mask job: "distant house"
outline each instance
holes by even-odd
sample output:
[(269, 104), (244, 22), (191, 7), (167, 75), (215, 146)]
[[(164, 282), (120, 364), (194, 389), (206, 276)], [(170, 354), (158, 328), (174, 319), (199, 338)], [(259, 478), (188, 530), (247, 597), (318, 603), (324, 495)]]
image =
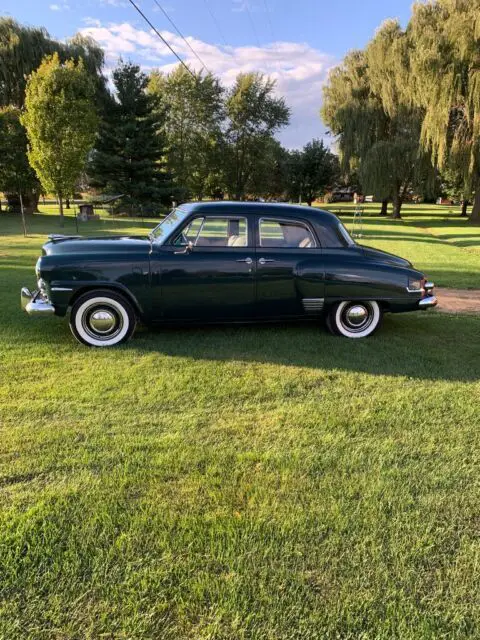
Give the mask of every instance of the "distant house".
[(343, 188), (337, 188), (332, 191), (331, 198), (331, 202), (353, 202), (355, 190), (350, 187), (345, 187)]

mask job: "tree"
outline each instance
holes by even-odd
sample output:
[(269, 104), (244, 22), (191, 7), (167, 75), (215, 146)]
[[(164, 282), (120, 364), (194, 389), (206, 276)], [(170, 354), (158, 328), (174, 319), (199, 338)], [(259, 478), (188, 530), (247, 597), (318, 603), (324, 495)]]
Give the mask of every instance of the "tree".
[(246, 183), (245, 190), (247, 197), (255, 199), (259, 198), (263, 198), (267, 200), (277, 199), (283, 196), (285, 192), (288, 179), (288, 172), (287, 168), (288, 158), (288, 151), (274, 138), (271, 136), (264, 140), (263, 152), (258, 158), (254, 170)]
[(221, 164), (219, 150), (222, 134), (221, 127), (224, 116), (223, 101), (223, 90), (218, 79), (208, 73), (205, 77), (200, 73), (188, 72), (183, 66), (178, 66), (168, 75), (155, 71), (150, 74), (148, 88), (148, 92), (154, 97), (159, 118), (164, 120), (163, 129), (165, 136), (165, 153), (167, 166), (172, 175), (177, 200), (186, 200), (192, 195), (200, 199), (209, 191), (212, 183), (218, 182)]
[(20, 205), (19, 199), (21, 195), (25, 213), (33, 213), (36, 209), (40, 188), (40, 184), (34, 171), (29, 164), (27, 156), (27, 139), (25, 130), (20, 121), (20, 110), (13, 106), (0, 108), (0, 190), (6, 194), (10, 208), (17, 209)]
[(302, 191), (308, 205), (311, 206), (314, 199), (324, 194), (326, 190), (331, 189), (339, 174), (339, 170), (338, 159), (329, 149), (324, 146), (323, 141), (314, 139), (303, 148), (301, 162)]
[[(326, 88), (323, 114), (326, 122), (340, 139), (340, 147), (349, 157), (358, 160), (359, 172), (363, 188), (381, 198), (384, 203), (391, 198), (393, 203), (393, 218), (400, 218), (402, 204), (406, 194), (426, 180), (434, 180), (433, 167), (420, 144), (420, 131), (423, 114), (422, 109), (406, 101), (403, 89), (409, 78), (409, 42), (396, 20), (388, 20), (383, 24), (367, 47), (365, 51), (348, 60), (348, 64), (332, 75), (334, 90)], [(353, 62), (354, 69), (353, 81), (347, 82), (346, 87), (338, 87), (339, 81), (344, 80)]]
[[(362, 162), (374, 144), (388, 137), (389, 119), (384, 110), (379, 96), (375, 95), (371, 89), (368, 73), (368, 65), (365, 52), (356, 50), (346, 55), (342, 63), (330, 72), (328, 82), (324, 88), (324, 98), (321, 113), (322, 118), (336, 138), (339, 154), (341, 168), (346, 176), (357, 175)], [(389, 193), (383, 200), (380, 215), (386, 215)]]
[(275, 82), (258, 73), (238, 74), (235, 84), (228, 93), (226, 103), (226, 112), (228, 119), (226, 135), (225, 170), (225, 180), (229, 193), (236, 199), (241, 199), (245, 197), (248, 182), (252, 177), (256, 167), (266, 152), (266, 144), (273, 134), (288, 123), (290, 112), (283, 98), (274, 97)]
[(158, 121), (158, 115), (155, 111), (153, 97), (146, 92), (148, 80), (146, 75), (140, 71), (139, 66), (129, 63), (122, 63), (113, 71), (113, 81), (116, 92), (115, 98), (111, 98), (110, 105), (103, 120), (88, 169), (91, 185), (111, 193), (124, 195), (124, 201), (133, 213), (134, 208), (143, 207), (154, 210), (161, 200), (165, 201), (170, 194), (170, 186), (161, 161), (164, 151), (163, 139), (160, 130), (163, 123)]
[(84, 67), (94, 80), (98, 101), (102, 99), (106, 93), (105, 79), (102, 74), (102, 69), (104, 62), (104, 53), (94, 40), (79, 34), (64, 42), (57, 41), (51, 38), (45, 29), (24, 26), (10, 18), (0, 18), (0, 106), (12, 105), (23, 108), (27, 79), (40, 65), (44, 57), (57, 53), (61, 62), (65, 62), (70, 59), (77, 61), (82, 58)]
[(24, 112), (20, 120), (26, 129), (29, 142), (28, 158), (45, 190), (54, 192), (59, 198), (61, 222), (63, 226), (63, 199), (73, 195), (75, 184), (84, 166), (89, 151), (93, 145), (97, 124), (97, 118), (94, 103), (94, 85), (81, 60), (77, 64), (73, 60), (61, 63), (57, 53), (44, 59), (38, 70), (32, 73), (27, 82)]
[(403, 85), (405, 97), (414, 105), (421, 108), (424, 112), (421, 131), (421, 141), (441, 170), (447, 167), (458, 173), (463, 185), (464, 199), (474, 191), (475, 195), (471, 217), (472, 222), (480, 222), (480, 130), (479, 31), (480, 0), (435, 0), (425, 4), (415, 3), (412, 17), (407, 29), (410, 48), (410, 82)]

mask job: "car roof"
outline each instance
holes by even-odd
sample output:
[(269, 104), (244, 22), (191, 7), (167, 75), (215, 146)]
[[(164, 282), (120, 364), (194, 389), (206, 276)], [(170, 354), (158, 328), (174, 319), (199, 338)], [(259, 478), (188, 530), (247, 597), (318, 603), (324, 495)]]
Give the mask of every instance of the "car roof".
[(264, 216), (278, 216), (292, 218), (301, 218), (309, 220), (315, 223), (320, 222), (325, 225), (334, 224), (338, 224), (338, 219), (333, 213), (314, 207), (309, 207), (302, 205), (294, 205), (283, 203), (246, 202), (230, 201), (206, 201), (204, 202), (193, 202), (183, 203), (177, 207), (181, 210), (190, 213), (204, 213), (225, 214), (235, 212), (235, 214), (248, 213), (258, 214)]

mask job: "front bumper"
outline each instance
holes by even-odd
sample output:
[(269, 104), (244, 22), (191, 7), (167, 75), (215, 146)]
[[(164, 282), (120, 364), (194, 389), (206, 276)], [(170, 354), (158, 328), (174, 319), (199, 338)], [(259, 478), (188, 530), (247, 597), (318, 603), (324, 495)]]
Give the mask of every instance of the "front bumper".
[(21, 309), (32, 316), (40, 316), (53, 315), (55, 312), (55, 308), (43, 294), (39, 290), (32, 292), (27, 288), (25, 287), (21, 289)]

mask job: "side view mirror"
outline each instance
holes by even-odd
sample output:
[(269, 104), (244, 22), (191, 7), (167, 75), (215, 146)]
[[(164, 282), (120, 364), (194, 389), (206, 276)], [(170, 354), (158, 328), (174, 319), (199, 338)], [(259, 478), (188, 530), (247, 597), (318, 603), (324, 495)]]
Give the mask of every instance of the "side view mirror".
[(194, 245), (192, 241), (188, 241), (188, 242), (184, 248), (178, 251), (175, 251), (174, 254), (187, 254), (193, 251)]

